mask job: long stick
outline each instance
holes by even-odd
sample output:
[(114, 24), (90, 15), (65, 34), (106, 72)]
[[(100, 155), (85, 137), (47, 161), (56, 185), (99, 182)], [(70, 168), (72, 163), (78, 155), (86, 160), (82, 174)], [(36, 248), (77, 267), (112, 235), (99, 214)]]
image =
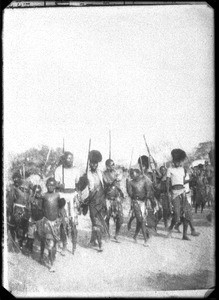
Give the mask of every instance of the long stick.
[(111, 130), (109, 130), (109, 159), (111, 159)]
[(145, 142), (146, 148), (148, 152), (149, 156), (149, 161), (151, 169), (153, 170), (152, 167), (150, 159), (150, 157), (153, 161), (155, 167), (156, 165), (156, 163), (150, 152), (149, 148), (146, 141), (145, 135), (143, 135), (144, 140)]
[(141, 172), (143, 174), (144, 174), (143, 169), (143, 167), (141, 155), (139, 155), (140, 160)]
[(86, 175), (88, 173), (89, 161), (89, 156), (91, 145), (91, 139), (89, 139), (89, 143), (88, 152), (87, 160), (86, 171)]
[(130, 171), (133, 157), (134, 147), (132, 149), (131, 157), (130, 161), (129, 170)]
[(51, 146), (50, 148), (47, 155), (45, 163), (42, 169), (43, 173), (46, 169), (46, 165), (50, 155), (51, 151)]
[(65, 150), (64, 137), (63, 139), (63, 155), (62, 168), (62, 183), (64, 186), (64, 154)]
[(25, 181), (25, 164), (23, 164), (23, 178)]

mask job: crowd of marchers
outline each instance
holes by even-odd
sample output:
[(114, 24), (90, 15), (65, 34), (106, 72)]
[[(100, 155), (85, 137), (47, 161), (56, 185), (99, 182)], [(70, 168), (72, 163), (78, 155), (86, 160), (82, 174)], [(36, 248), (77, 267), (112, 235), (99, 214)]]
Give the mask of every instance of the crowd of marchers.
[[(61, 247), (61, 254), (66, 255), (68, 237), (71, 241), (73, 255), (76, 250), (78, 235), (78, 223), (81, 215), (89, 214), (92, 227), (90, 240), (88, 246), (96, 248), (98, 252), (103, 252), (103, 238), (110, 235), (110, 219), (114, 219), (115, 231), (112, 237), (117, 243), (121, 242), (121, 227), (124, 223), (124, 192), (121, 187), (121, 182), (124, 174), (118, 171), (112, 159), (107, 159), (105, 163), (106, 167), (104, 171), (99, 170), (98, 165), (102, 160), (102, 154), (96, 150), (89, 151), (87, 169), (82, 177), (80, 171), (73, 163), (73, 156), (71, 152), (63, 152), (62, 163), (57, 167), (52, 176), (46, 180), (46, 191), (42, 191), (41, 185), (32, 183), (28, 178), (24, 179), (19, 172), (15, 172), (12, 177), (12, 184), (8, 186), (6, 193), (7, 231), (14, 249), (18, 248), (23, 253), (30, 256), (33, 252), (33, 245), (37, 239), (40, 243), (40, 263), (48, 267), (49, 271), (54, 272), (57, 247)], [(127, 227), (129, 231), (134, 219), (136, 226), (133, 238), (135, 243), (141, 230), (144, 239), (143, 246), (148, 247), (148, 240), (150, 236), (150, 228), (157, 230), (158, 223), (162, 221), (167, 232), (167, 237), (171, 237), (173, 229), (180, 233), (180, 225), (182, 225), (182, 240), (187, 241), (192, 240), (188, 235), (188, 226), (191, 230), (191, 235), (195, 237), (200, 236), (194, 227), (192, 211), (194, 207), (196, 213), (200, 206), (202, 212), (206, 205), (214, 209), (214, 168), (213, 151), (209, 152), (209, 162), (188, 168), (184, 163), (187, 158), (185, 152), (181, 149), (171, 150), (172, 164), (168, 169), (164, 165), (159, 168), (151, 167), (150, 158), (145, 155), (139, 157), (137, 166), (129, 169), (126, 181), (126, 189), (130, 206)]]

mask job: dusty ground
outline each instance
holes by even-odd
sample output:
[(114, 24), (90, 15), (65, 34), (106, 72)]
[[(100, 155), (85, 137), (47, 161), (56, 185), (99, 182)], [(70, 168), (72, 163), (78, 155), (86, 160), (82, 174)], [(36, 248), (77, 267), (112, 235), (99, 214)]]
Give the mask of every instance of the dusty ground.
[[(191, 241), (182, 241), (182, 234), (174, 232), (173, 238), (167, 238), (162, 221), (158, 226), (158, 234), (151, 232), (148, 248), (143, 247), (142, 234), (139, 235), (139, 241), (136, 245), (131, 239), (136, 225), (134, 221), (130, 232), (127, 231), (127, 218), (128, 210), (125, 210), (125, 219), (120, 238), (121, 243), (116, 243), (111, 240), (104, 242), (104, 252), (98, 253), (96, 249), (87, 248), (90, 236), (90, 223), (89, 216), (80, 216), (79, 223), (78, 246), (74, 257), (70, 252), (72, 244), (68, 244), (69, 251), (65, 257), (57, 253), (56, 272), (51, 273), (43, 266), (38, 263), (39, 255), (39, 244), (35, 242), (33, 258), (27, 257), (20, 253), (8, 253), (8, 288), (14, 296), (56, 296), (61, 295), (72, 296), (89, 296), (102, 295), (109, 296), (117, 295), (136, 296), (147, 296), (149, 292), (170, 290), (186, 290), (207, 289), (215, 285), (215, 263), (214, 224), (207, 222), (206, 215), (210, 212), (207, 207), (203, 213), (194, 214), (194, 224), (200, 236), (194, 237), (189, 234)], [(114, 229), (113, 221), (110, 228)]]

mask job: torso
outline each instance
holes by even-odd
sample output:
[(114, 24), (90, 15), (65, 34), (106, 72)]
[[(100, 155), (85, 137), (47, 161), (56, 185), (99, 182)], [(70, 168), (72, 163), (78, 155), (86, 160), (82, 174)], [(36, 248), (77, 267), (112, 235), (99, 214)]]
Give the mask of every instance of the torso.
[(183, 187), (184, 183), (185, 171), (183, 167), (174, 168), (173, 166), (173, 168), (169, 168), (167, 172), (167, 178), (168, 176), (171, 180), (172, 187), (173, 186), (178, 185), (182, 185)]
[(42, 219), (44, 215), (43, 213), (42, 206), (43, 198), (39, 198), (31, 197), (31, 217), (36, 221)]
[(140, 201), (141, 198), (143, 202), (145, 198), (146, 200), (147, 194), (147, 184), (146, 180), (144, 176), (141, 176), (141, 177), (138, 181), (134, 180), (131, 181), (130, 184), (132, 192), (131, 198), (132, 197), (134, 200), (137, 196), (138, 197)]
[[(64, 180), (65, 188), (68, 189), (75, 189), (75, 185), (78, 181), (80, 176), (80, 174), (79, 170), (75, 167), (70, 167), (72, 168), (64, 168)], [(62, 183), (62, 166), (60, 166), (56, 169), (55, 174), (55, 178), (58, 182)]]
[(113, 185), (108, 189), (107, 190), (107, 197), (111, 198), (116, 197), (119, 195), (118, 189), (116, 188), (119, 188), (119, 182), (114, 180), (117, 178), (117, 174), (116, 171), (111, 172), (107, 170), (105, 170), (103, 175), (104, 179), (104, 182), (106, 185), (107, 188), (107, 185), (111, 185), (113, 182)]
[(53, 221), (57, 219), (59, 215), (58, 201), (59, 199), (59, 193), (45, 193), (43, 197), (43, 209), (44, 215), (48, 220)]

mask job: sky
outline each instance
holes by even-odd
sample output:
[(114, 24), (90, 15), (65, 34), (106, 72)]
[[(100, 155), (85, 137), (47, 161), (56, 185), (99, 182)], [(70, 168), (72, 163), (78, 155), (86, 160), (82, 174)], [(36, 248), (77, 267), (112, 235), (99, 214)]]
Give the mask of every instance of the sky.
[(159, 163), (169, 158), (171, 149), (179, 147), (189, 152), (200, 143), (214, 139), (214, 19), (213, 10), (206, 5), (183, 5), (103, 7), (5, 9), (3, 19), (3, 118), (4, 152), (6, 158), (8, 153), (20, 153), (34, 147), (39, 147), (43, 144), (53, 148), (62, 147), (63, 137), (65, 141), (65, 150), (72, 151), (77, 159), (86, 163), (89, 139), (91, 137), (91, 149), (99, 150), (102, 154), (104, 163), (109, 154), (109, 129), (111, 133), (111, 148), (112, 158), (117, 162), (130, 163), (131, 155), (133, 148), (133, 164), (137, 161), (138, 156), (147, 153), (143, 137), (143, 133), (154, 157)]

